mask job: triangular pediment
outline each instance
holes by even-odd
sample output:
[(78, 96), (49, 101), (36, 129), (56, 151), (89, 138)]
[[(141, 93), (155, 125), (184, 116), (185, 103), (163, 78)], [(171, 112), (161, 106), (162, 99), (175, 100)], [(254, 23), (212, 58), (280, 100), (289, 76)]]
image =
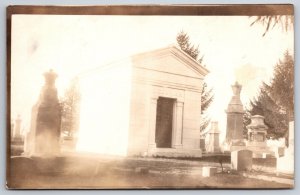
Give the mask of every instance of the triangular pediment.
[(158, 71), (173, 74), (179, 75), (196, 78), (203, 78), (209, 71), (198, 63), (197, 61), (192, 58), (184, 52), (175, 46), (171, 46), (169, 47), (160, 49), (139, 54), (132, 56), (132, 60), (134, 67), (141, 68)]

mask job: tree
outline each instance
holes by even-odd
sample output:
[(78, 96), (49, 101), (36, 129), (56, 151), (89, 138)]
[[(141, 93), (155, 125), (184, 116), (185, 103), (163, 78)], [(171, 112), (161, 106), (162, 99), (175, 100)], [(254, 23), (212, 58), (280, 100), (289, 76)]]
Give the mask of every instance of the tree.
[(69, 137), (73, 137), (76, 132), (77, 132), (79, 125), (79, 111), (80, 95), (78, 85), (78, 81), (76, 77), (75, 79), (73, 79), (70, 85), (66, 90), (63, 98), (61, 102), (62, 108), (62, 125), (61, 123), (62, 132), (68, 136)]
[(246, 109), (244, 114), (243, 117), (243, 136), (246, 140), (248, 136), (248, 131), (246, 127), (251, 123), (251, 116), (250, 109)]
[[(200, 64), (202, 64), (203, 59), (204, 55), (199, 58), (200, 51), (199, 53), (199, 44), (197, 47), (191, 44), (189, 39), (190, 39), (188, 35), (184, 31), (180, 31), (177, 35), (176, 39), (178, 44), (181, 49), (182, 50), (194, 59)], [(208, 107), (209, 107), (212, 102), (214, 97), (212, 93), (212, 89), (208, 89), (207, 85), (208, 84), (204, 82), (202, 87), (201, 100), (201, 113), (203, 118), (200, 130), (202, 132), (204, 131), (210, 122), (210, 118), (208, 116), (206, 112)]]
[[(269, 127), (268, 132), (268, 137), (279, 138), (279, 137), (288, 136), (288, 126), (289, 122), (294, 116), (294, 61), (292, 55), (291, 56), (288, 51), (284, 54), (284, 58), (278, 62), (274, 69), (274, 75), (271, 80), (270, 84), (263, 83), (258, 96), (250, 102), (250, 109), (247, 111), (252, 115), (263, 115), (265, 118), (265, 124)], [(250, 117), (245, 115), (244, 118), (244, 128), (248, 125), (250, 121)]]
[(273, 77), (272, 82), (271, 86), (267, 86), (268, 90), (273, 98), (276, 104), (278, 104), (283, 112), (285, 112), (286, 115), (288, 120), (289, 120), (294, 117), (294, 60), (292, 55), (287, 51), (286, 50), (283, 60), (279, 60), (279, 61), (275, 67), (274, 79)]
[(214, 97), (213, 94), (213, 89), (208, 89), (206, 82), (203, 82), (201, 97), (201, 113), (203, 120), (201, 121), (203, 121), (200, 127), (200, 131), (203, 132), (204, 132), (207, 127), (211, 121), (207, 113), (207, 110), (209, 106), (210, 106), (212, 102)]
[(291, 28), (293, 28), (294, 21), (294, 17), (291, 15), (269, 15), (265, 16), (256, 16), (255, 20), (249, 25), (251, 26), (258, 23), (263, 25), (264, 27), (265, 25), (265, 31), (262, 36), (265, 36), (266, 34), (270, 29), (271, 28), (273, 28), (278, 25), (284, 30), (287, 31)]
[(184, 32), (182, 31), (177, 35), (176, 40), (177, 38), (177, 42), (181, 49), (182, 50), (194, 59), (197, 60), (199, 54), (199, 50), (198, 47), (200, 46), (195, 47), (195, 46), (190, 44), (189, 40), (189, 36)]

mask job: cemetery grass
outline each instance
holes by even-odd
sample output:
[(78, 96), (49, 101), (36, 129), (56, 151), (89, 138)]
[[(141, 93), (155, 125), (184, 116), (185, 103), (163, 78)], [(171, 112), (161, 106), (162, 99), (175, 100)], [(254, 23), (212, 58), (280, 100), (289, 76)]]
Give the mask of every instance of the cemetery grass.
[[(207, 188), (286, 188), (290, 188), (291, 186), (279, 183), (247, 178), (236, 172), (222, 173), (220, 166), (216, 163), (199, 161), (195, 161), (162, 159), (134, 158), (105, 159), (80, 157), (63, 157), (57, 163), (57, 159), (51, 160), (47, 160), (35, 159), (20, 166), (22, 163), (14, 162), (10, 170), (12, 170), (8, 184), (8, 188), (35, 189), (172, 189)], [(219, 173), (211, 177), (201, 177), (201, 167), (209, 165), (218, 167)], [(146, 172), (136, 170), (137, 167), (146, 168)], [(228, 170), (229, 164), (225, 164), (223, 169)], [(49, 163), (52, 167), (48, 167)]]

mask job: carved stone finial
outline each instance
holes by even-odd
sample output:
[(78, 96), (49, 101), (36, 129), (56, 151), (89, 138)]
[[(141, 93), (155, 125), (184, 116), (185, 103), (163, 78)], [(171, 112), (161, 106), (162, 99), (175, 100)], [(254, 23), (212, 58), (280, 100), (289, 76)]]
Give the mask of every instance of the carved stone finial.
[(241, 85), (236, 81), (234, 85), (230, 86), (232, 87), (233, 95), (228, 105), (228, 107), (226, 111), (228, 113), (244, 113), (244, 111), (242, 103), (240, 98), (241, 88), (242, 90), (242, 85)]
[(236, 96), (240, 96), (240, 91), (241, 93), (242, 86), (236, 81), (234, 85), (230, 86), (232, 87), (233, 95)]
[(255, 116), (251, 116), (251, 122), (247, 127), (247, 129), (251, 129), (254, 130), (258, 129), (262, 130), (266, 130), (269, 128), (265, 125), (264, 121), (264, 117), (260, 115), (253, 115)]
[(55, 85), (55, 81), (57, 77), (57, 75), (51, 68), (49, 71), (44, 73), (45, 81), (45, 85), (49, 86), (53, 86)]

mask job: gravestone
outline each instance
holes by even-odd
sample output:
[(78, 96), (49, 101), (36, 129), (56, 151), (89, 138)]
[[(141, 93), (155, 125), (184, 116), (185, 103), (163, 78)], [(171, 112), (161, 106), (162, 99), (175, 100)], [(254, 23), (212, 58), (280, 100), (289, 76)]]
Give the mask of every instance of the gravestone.
[(210, 177), (216, 174), (217, 172), (217, 168), (215, 167), (206, 167), (206, 166), (202, 168), (202, 176), (205, 177)]
[(248, 150), (237, 150), (239, 151), (235, 151), (231, 152), (231, 169), (232, 169), (239, 171), (247, 171), (252, 169), (252, 151)]
[(209, 135), (209, 142), (207, 150), (208, 153), (217, 153), (221, 152), (221, 151), (219, 143), (219, 136), (220, 132), (218, 128), (218, 122), (212, 122), (211, 124), (211, 128), (209, 132), (208, 131)]
[(55, 86), (55, 80), (58, 75), (51, 70), (48, 72), (44, 73), (45, 83), (41, 91), (39, 99), (37, 103), (33, 106), (32, 111), (31, 125), (30, 132), (27, 133), (25, 140), (25, 154), (29, 155), (40, 156), (52, 156), (57, 155), (60, 151), (59, 139), (60, 139), (61, 113), (61, 108), (58, 99), (57, 94), (57, 90)]
[(237, 81), (232, 87), (233, 95), (229, 103), (226, 111), (227, 115), (227, 120), (226, 137), (226, 141), (229, 146), (231, 151), (235, 150), (242, 149), (246, 146), (243, 140), (243, 118), (244, 112), (243, 105), (240, 99), (240, 94), (242, 87)]

